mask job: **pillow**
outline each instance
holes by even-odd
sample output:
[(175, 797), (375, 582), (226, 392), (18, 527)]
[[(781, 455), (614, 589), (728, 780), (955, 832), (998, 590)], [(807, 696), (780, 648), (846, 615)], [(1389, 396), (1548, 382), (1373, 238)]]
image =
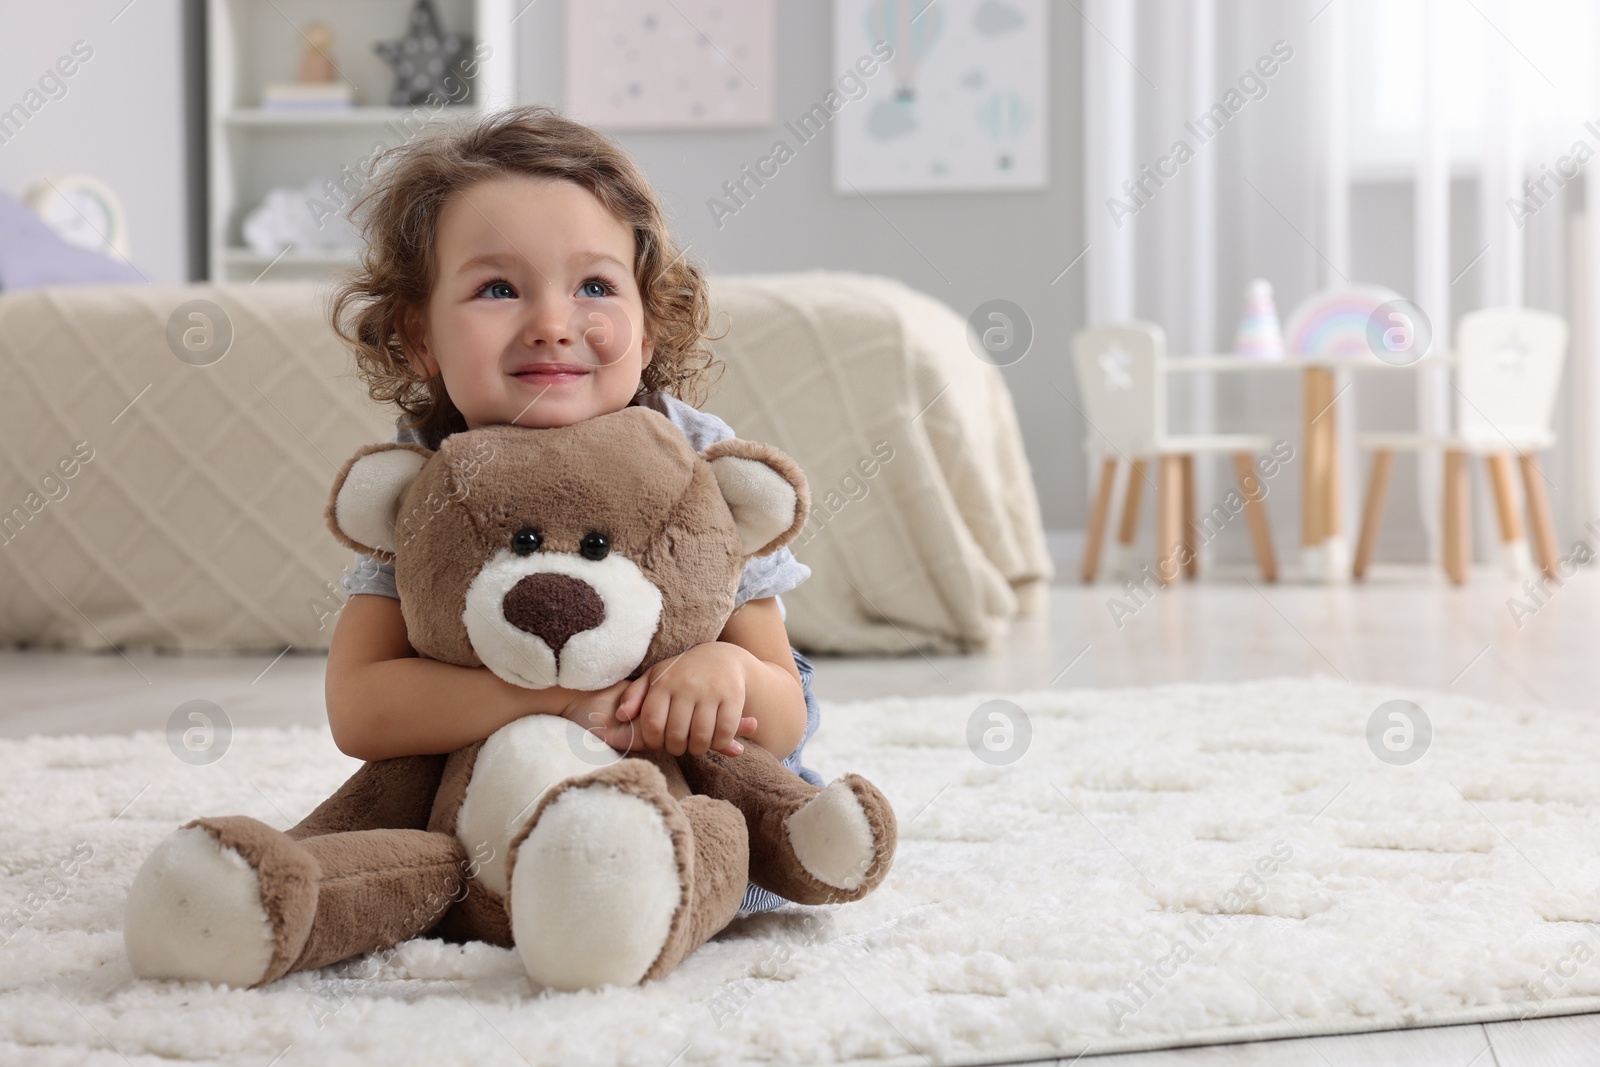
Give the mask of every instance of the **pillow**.
[(25, 204), (4, 192), (0, 192), (0, 291), (52, 285), (149, 281), (130, 265), (67, 242)]

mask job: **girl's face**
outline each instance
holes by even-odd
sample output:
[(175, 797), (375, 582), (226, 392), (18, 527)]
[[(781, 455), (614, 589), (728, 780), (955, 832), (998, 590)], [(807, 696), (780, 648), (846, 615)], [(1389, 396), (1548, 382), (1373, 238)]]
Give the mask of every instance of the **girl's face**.
[(632, 229), (612, 215), (591, 192), (571, 182), (516, 175), (485, 180), (461, 191), (442, 209), (436, 239), (436, 274), (424, 316), (407, 317), (413, 363), (429, 376), (441, 373), (446, 390), (471, 429), (493, 424), (546, 428), (565, 425), (625, 408), (635, 394), (652, 348), (644, 333), (642, 300), (632, 273), (635, 250)]

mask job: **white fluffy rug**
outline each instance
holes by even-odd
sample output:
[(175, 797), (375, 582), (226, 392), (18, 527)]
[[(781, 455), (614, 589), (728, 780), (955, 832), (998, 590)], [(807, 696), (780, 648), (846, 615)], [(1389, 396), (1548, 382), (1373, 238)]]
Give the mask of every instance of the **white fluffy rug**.
[[(1033, 736), (1020, 762), (990, 766), (967, 746), (969, 717), (989, 695), (829, 706), (807, 761), (827, 778), (855, 769), (881, 785), (900, 815), (897, 865), (878, 892), (857, 904), (755, 916), (735, 924), (663, 980), (638, 988), (565, 995), (532, 989), (511, 951), (418, 939), (386, 958), (290, 976), (261, 992), (132, 979), (120, 934), (124, 893), (146, 852), (177, 823), (199, 814), (247, 813), (285, 827), (329, 793), (357, 764), (338, 753), (325, 731), (237, 730), (222, 761), (195, 768), (173, 757), (161, 733), (0, 743), (0, 906), (9, 910), (0, 937), (0, 1059), (9, 1064), (207, 1062), (363, 1064), (507, 1063), (645, 1065), (748, 1062), (967, 1063), (1600, 1009), (1600, 831), (1592, 806), (1600, 796), (1600, 737), (1590, 714), (1512, 707), (1314, 679), (1133, 690), (1009, 694), (1027, 713)], [(1431, 750), (1410, 767), (1380, 762), (1365, 739), (1372, 710), (1398, 696), (1417, 701), (1433, 722)]]

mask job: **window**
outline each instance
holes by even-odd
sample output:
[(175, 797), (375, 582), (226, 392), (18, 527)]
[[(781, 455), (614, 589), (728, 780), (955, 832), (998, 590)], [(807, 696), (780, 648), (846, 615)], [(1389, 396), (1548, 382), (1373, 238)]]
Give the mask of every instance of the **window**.
[[(1522, 123), (1522, 143), (1531, 171), (1567, 152), (1579, 138), (1600, 155), (1600, 134), (1584, 127), (1591, 119), (1600, 131), (1595, 55), (1596, 5), (1590, 0), (1510, 0), (1498, 5), (1489, 0), (1444, 0), (1437, 8), (1442, 21), (1445, 99), (1453, 168), (1469, 172), (1476, 167), (1491, 114), (1490, 71), (1503, 70), (1512, 77)], [(1345, 12), (1350, 163), (1357, 174), (1408, 173), (1413, 165), (1422, 116), (1422, 29), (1425, 4), (1417, 0), (1333, 0), (1350, 5)]]

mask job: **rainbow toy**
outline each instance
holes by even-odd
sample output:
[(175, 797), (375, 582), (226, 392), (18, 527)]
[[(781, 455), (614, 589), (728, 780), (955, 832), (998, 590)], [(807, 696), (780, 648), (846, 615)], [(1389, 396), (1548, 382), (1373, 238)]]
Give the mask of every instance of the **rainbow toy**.
[(1291, 355), (1310, 356), (1364, 356), (1372, 354), (1367, 335), (1368, 320), (1383, 303), (1402, 298), (1394, 291), (1378, 286), (1356, 286), (1323, 290), (1308, 297), (1297, 306), (1289, 317), (1284, 338), (1286, 351)]
[(1284, 343), (1270, 283), (1264, 279), (1257, 278), (1250, 282), (1246, 289), (1243, 306), (1234, 346), (1235, 354), (1245, 358), (1269, 360), (1278, 360), (1284, 357)]

